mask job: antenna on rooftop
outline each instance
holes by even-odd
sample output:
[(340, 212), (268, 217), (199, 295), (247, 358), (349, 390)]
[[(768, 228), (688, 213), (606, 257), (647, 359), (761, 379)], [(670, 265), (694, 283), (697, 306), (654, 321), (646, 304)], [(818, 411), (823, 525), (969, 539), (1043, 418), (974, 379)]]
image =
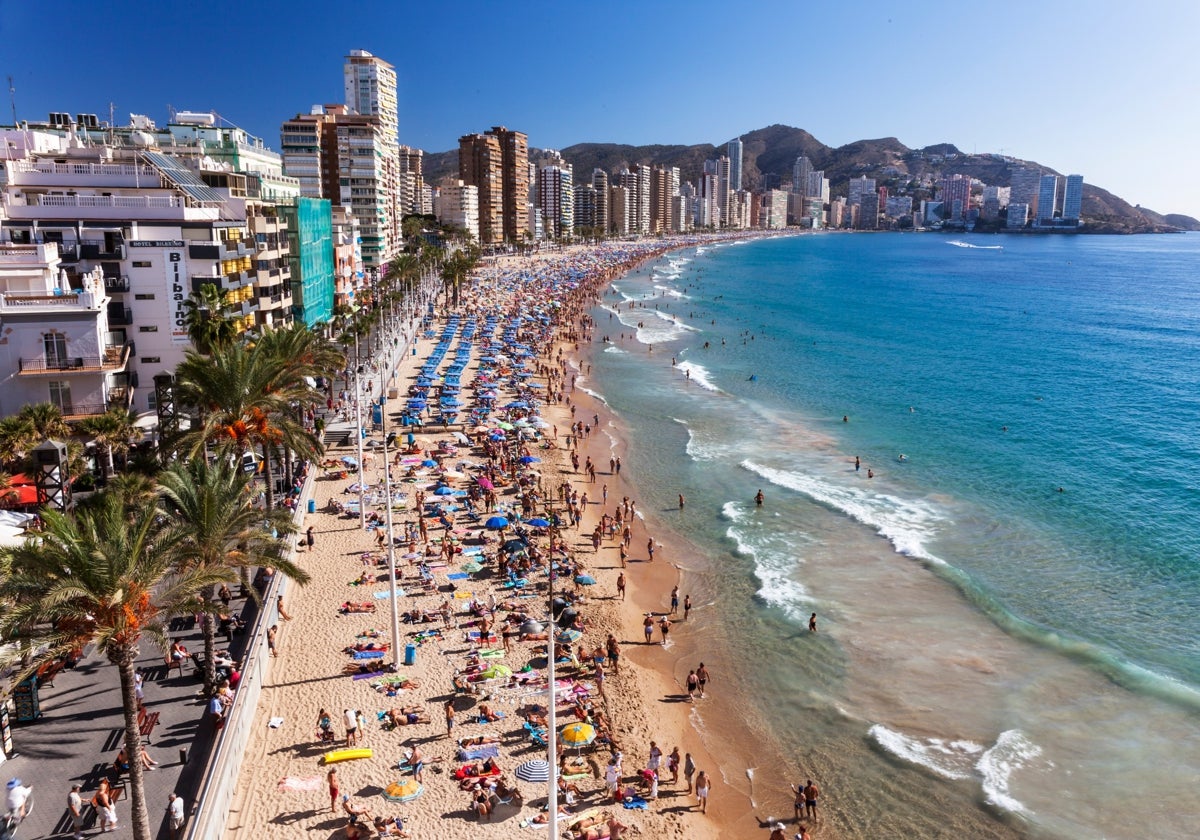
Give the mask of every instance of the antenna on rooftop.
[(7, 79), (9, 89), (13, 123), (15, 128), (17, 125), (17, 116), (15, 102), (15, 88), (13, 84), (13, 77), (8, 74)]

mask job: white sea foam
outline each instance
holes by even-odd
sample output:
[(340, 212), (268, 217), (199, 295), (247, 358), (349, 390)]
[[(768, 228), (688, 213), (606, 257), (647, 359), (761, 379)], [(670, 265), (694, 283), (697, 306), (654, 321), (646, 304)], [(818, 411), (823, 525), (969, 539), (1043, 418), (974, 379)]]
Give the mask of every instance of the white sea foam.
[(628, 352), (615, 345), (611, 344), (605, 348), (604, 352), (608, 353), (619, 354), (626, 354)]
[(980, 245), (963, 242), (959, 240), (951, 240), (946, 243), (950, 245), (962, 248), (984, 250), (1003, 250), (1003, 245)]
[(690, 299), (690, 297), (682, 292), (671, 287), (659, 284), (657, 284), (653, 287), (664, 292), (669, 296), (678, 299)]
[(988, 803), (1005, 811), (1028, 814), (1028, 808), (1011, 795), (1009, 785), (1012, 775), (1042, 753), (1042, 749), (1017, 730), (1008, 730), (1001, 733), (994, 746), (984, 752), (974, 767), (982, 778), (982, 787)]
[(895, 731), (881, 724), (875, 724), (867, 731), (871, 738), (885, 751), (906, 761), (921, 766), (946, 779), (959, 780), (971, 778), (976, 756), (983, 750), (982, 746), (965, 740), (946, 741), (938, 738), (922, 739)]
[(856, 487), (838, 486), (812, 473), (785, 470), (764, 466), (745, 459), (741, 466), (773, 483), (796, 491), (832, 508), (836, 509), (873, 528), (882, 536), (889, 540), (899, 553), (944, 566), (946, 562), (928, 551), (926, 545), (935, 535), (940, 523), (945, 517), (930, 504), (922, 500), (910, 500), (887, 494), (870, 492)]
[(576, 387), (580, 390), (596, 399), (606, 406), (608, 403), (604, 396), (599, 393), (577, 383)]
[(724, 503), (721, 510), (721, 516), (734, 522), (740, 522), (744, 520), (745, 516), (744, 512), (737, 502), (732, 500)]
[(684, 450), (692, 459), (704, 461), (714, 460), (728, 453), (731, 447), (727, 440), (709, 440), (690, 426), (686, 421), (675, 418), (671, 418), (676, 422), (684, 426), (688, 433), (688, 440)]
[(695, 252), (697, 256), (703, 255), (708, 252), (708, 248), (702, 246), (696, 248)]
[(761, 584), (756, 593), (765, 603), (780, 610), (790, 619), (799, 623), (806, 619), (808, 607), (813, 601), (806, 588), (792, 576), (799, 562), (794, 533), (788, 538), (780, 536), (765, 537), (750, 533), (742, 527), (729, 526), (725, 534), (734, 544), (738, 553), (753, 559), (755, 576)]
[(700, 364), (688, 361), (678, 363), (677, 368), (683, 375), (688, 376), (691, 382), (706, 390), (716, 393), (724, 393), (711, 380), (711, 373)]

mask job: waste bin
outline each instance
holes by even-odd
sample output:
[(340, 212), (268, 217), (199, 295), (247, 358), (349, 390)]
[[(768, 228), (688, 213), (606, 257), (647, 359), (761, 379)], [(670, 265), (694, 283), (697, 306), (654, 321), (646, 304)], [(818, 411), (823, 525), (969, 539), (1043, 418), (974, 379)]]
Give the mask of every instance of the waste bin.
[(310, 498), (307, 502), (307, 512), (311, 514), (316, 512), (315, 499)]
[(407, 666), (411, 666), (415, 665), (416, 653), (416, 645), (412, 643), (408, 643), (405, 647), (404, 664)]

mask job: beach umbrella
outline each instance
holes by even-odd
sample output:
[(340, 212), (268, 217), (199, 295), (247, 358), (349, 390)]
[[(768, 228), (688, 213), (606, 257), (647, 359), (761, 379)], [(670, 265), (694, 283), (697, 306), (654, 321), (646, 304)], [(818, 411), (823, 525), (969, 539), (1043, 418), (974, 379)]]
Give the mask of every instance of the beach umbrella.
[(507, 552), (512, 552), (521, 551), (527, 549), (528, 545), (523, 539), (511, 539), (502, 544), (502, 549)]
[(503, 677), (507, 677), (512, 675), (512, 669), (508, 666), (501, 664), (495, 664), (483, 672), (483, 676), (487, 679), (493, 679)]
[(358, 462), (355, 458), (348, 456), (343, 456), (341, 459), (342, 463), (349, 467), (357, 468)]
[(560, 642), (571, 643), (577, 642), (583, 635), (581, 631), (569, 628), (559, 632), (556, 636), (556, 641)]
[(454, 491), (451, 487), (443, 485), (436, 488), (434, 492), (435, 495), (444, 496), (452, 495)]
[(548, 520), (539, 517), (535, 517), (526, 521), (526, 524), (532, 527), (541, 528), (549, 527), (550, 524)]
[(503, 530), (509, 526), (509, 521), (505, 517), (499, 516), (492, 516), (485, 523), (485, 528), (492, 530)]
[(576, 722), (563, 727), (561, 734), (562, 741), (569, 746), (576, 747), (581, 747), (589, 745), (595, 741), (596, 735), (595, 729), (592, 725), (581, 722)]
[(574, 580), (577, 585), (588, 586), (595, 585), (597, 582), (595, 578), (589, 575), (584, 574), (575, 576)]
[(479, 486), (486, 490), (493, 490), (495, 489), (493, 484), (488, 478), (484, 477), (477, 477), (476, 480)]
[(396, 802), (406, 802), (418, 798), (424, 791), (423, 785), (411, 778), (407, 778), (401, 781), (390, 784), (383, 792), (383, 797), (389, 801)]
[(521, 780), (533, 783), (545, 783), (549, 781), (550, 775), (550, 764), (544, 759), (534, 759), (525, 762), (517, 766), (514, 772), (515, 776)]
[(503, 421), (496, 424), (501, 430), (508, 431), (514, 429), (514, 426), (510, 423)]
[(436, 461), (431, 459), (428, 459), (421, 462), (423, 467), (437, 467), (438, 465)]
[(468, 574), (473, 574), (478, 572), (483, 569), (483, 566), (478, 562), (474, 560), (469, 560), (461, 566), (461, 571), (462, 571)]
[(519, 628), (519, 632), (524, 635), (538, 634), (544, 632), (545, 628), (542, 623), (529, 619), (522, 623)]
[(534, 456), (524, 456), (519, 459), (520, 463), (525, 464), (537, 463), (541, 461), (541, 459)]

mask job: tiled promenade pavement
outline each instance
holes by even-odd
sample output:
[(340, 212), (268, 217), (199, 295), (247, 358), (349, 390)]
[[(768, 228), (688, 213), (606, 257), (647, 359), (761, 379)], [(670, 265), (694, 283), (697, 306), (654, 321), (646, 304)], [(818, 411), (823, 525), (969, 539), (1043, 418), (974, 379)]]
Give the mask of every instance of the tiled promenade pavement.
[[(35, 808), (18, 830), (18, 839), (72, 837), (66, 801), (72, 783), (80, 782), (85, 805), (105, 774), (111, 776), (113, 762), (123, 742), (123, 722), (118, 669), (91, 648), (74, 670), (64, 670), (55, 677), (53, 685), (40, 689), (41, 718), (35, 722), (18, 723), (13, 719), (12, 733), (15, 756), (0, 765), (0, 781), (18, 777), (33, 788)], [(150, 641), (143, 641), (138, 664), (145, 674), (145, 704), (148, 712), (159, 712), (159, 720), (147, 746), (148, 754), (161, 765), (144, 776), (151, 828), (159, 838), (170, 838), (165, 813), (171, 791), (183, 797), (190, 812), (213, 741), (212, 724), (205, 720), (206, 705), (199, 695), (202, 683), (191, 662), (185, 662), (182, 677), (175, 668), (167, 675), (164, 656)], [(117, 803), (119, 830), (101, 836), (92, 807), (87, 805), (86, 837), (132, 838), (129, 820), (130, 806), (127, 791)], [(171, 636), (182, 640), (190, 653), (204, 652), (199, 625), (189, 618), (175, 621)], [(252, 601), (237, 598), (231, 606), (251, 625), (257, 610)], [(237, 659), (245, 636), (235, 636), (229, 652)], [(224, 636), (218, 636), (218, 650), (226, 647)], [(181, 749), (187, 752), (187, 764), (180, 762)]]

